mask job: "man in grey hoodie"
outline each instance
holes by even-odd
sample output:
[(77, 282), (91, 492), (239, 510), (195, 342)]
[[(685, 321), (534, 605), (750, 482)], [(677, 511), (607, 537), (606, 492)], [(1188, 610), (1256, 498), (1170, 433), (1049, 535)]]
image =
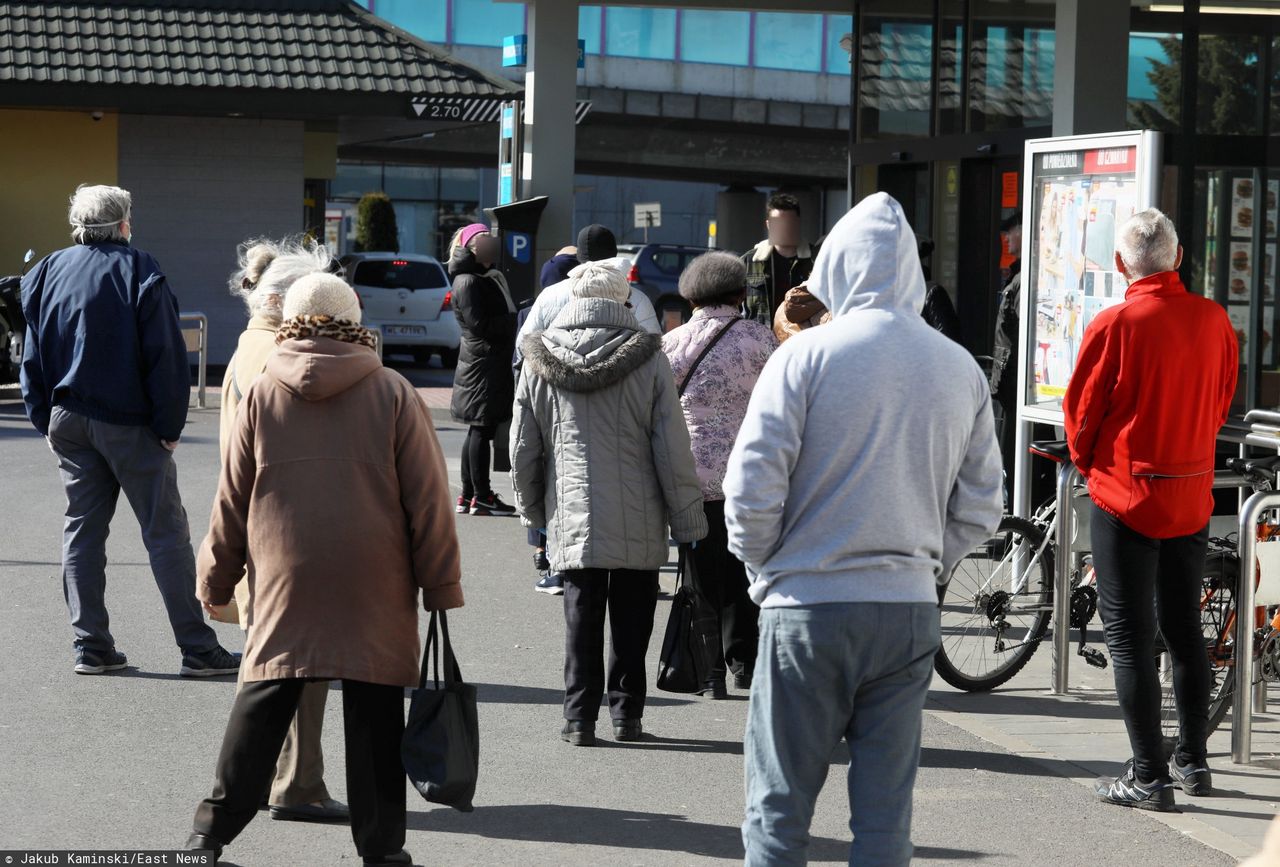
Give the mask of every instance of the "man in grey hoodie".
[(730, 549), (747, 565), (752, 597), (761, 605), (760, 641), (746, 736), (746, 817), (743, 828), (747, 865), (804, 864), (813, 809), (836, 744), (846, 738), (850, 756), (848, 783), (853, 839), (850, 864), (908, 865), (912, 792), (919, 759), (923, 707), (939, 639), (938, 590), (956, 564), (997, 528), (1001, 513), (1001, 467), (986, 379), (972, 357), (920, 318), (926, 290), (914, 237), (899, 203), (883, 193), (868, 197), (839, 221), (823, 246), (807, 285), (835, 316), (831, 323), (794, 336), (771, 358), (760, 377), (730, 460), (724, 487)]

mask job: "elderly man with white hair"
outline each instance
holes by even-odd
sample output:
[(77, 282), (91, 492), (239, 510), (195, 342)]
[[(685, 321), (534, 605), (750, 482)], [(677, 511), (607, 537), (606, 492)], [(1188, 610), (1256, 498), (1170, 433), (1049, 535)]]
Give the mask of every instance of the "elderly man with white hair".
[(126, 657), (115, 648), (105, 603), (106, 539), (119, 496), (122, 490), (140, 523), (152, 570), (182, 656), (180, 675), (192, 677), (235, 674), (240, 658), (221, 647), (195, 596), (195, 562), (172, 455), (185, 425), (190, 391), (190, 372), (175, 299), (154, 257), (131, 245), (131, 195), (115, 186), (80, 186), (72, 197), (69, 214), (74, 245), (43, 258), (22, 280), (22, 306), (29, 326), (20, 378), (28, 416), (57, 456), (68, 502), (63, 535), (63, 581), (74, 637), (76, 674), (100, 674), (126, 667)]
[[(1100, 610), (1133, 756), (1119, 777), (1098, 779), (1095, 789), (1103, 802), (1155, 811), (1173, 811), (1175, 784), (1194, 797), (1212, 794), (1211, 776), (1206, 761), (1210, 675), (1201, 628), (1199, 605), (1211, 513), (1216, 436), (1227, 418), (1235, 390), (1238, 366), (1237, 339), (1222, 306), (1186, 291), (1176, 272), (1183, 255), (1173, 223), (1157, 209), (1136, 213), (1118, 231), (1115, 263), (1129, 284), (1124, 302), (1100, 312), (1088, 327), (1064, 401), (1065, 423), (1072, 458), (1087, 480), (1092, 503), (1091, 528)], [(1171, 658), (1181, 737), (1172, 757), (1164, 752), (1160, 718), (1161, 696), (1154, 650), (1157, 625)]]

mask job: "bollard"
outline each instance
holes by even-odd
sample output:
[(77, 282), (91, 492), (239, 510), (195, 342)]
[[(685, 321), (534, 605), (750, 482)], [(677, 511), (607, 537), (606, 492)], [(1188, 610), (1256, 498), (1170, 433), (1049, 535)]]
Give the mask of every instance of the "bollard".
[(1254, 696), (1252, 677), (1255, 665), (1253, 640), (1254, 636), (1255, 578), (1257, 571), (1257, 529), (1259, 520), (1265, 511), (1280, 506), (1280, 492), (1258, 492), (1247, 499), (1239, 517), (1238, 542), (1240, 569), (1236, 594), (1234, 642), (1235, 646), (1234, 673), (1235, 679), (1232, 710), (1232, 762), (1245, 765), (1251, 761), (1251, 741), (1252, 707)]
[(192, 328), (183, 327), (182, 331), (188, 353), (196, 352), (199, 356), (197, 368), (197, 385), (198, 389), (197, 406), (202, 409), (206, 408), (207, 366), (208, 350), (208, 321), (206, 315), (200, 312), (192, 312), (180, 315), (180, 323), (194, 323), (196, 327)]
[(1065, 695), (1068, 691), (1070, 642), (1072, 553), (1075, 517), (1072, 496), (1075, 487), (1082, 479), (1078, 469), (1072, 464), (1068, 463), (1061, 466), (1058, 473), (1056, 529), (1056, 555), (1054, 585), (1054, 614), (1053, 641), (1051, 659), (1051, 692), (1056, 695)]

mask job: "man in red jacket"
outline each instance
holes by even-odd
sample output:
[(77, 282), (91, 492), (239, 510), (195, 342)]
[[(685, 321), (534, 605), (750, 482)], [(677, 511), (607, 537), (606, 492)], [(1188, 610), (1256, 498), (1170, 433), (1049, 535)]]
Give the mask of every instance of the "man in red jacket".
[[(1206, 760), (1210, 674), (1201, 628), (1199, 604), (1211, 512), (1216, 434), (1227, 419), (1239, 372), (1237, 339), (1222, 306), (1186, 291), (1176, 272), (1183, 256), (1173, 224), (1162, 212), (1152, 209), (1135, 214), (1117, 233), (1116, 265), (1130, 283), (1124, 302), (1099, 313), (1088, 327), (1064, 402), (1065, 422), (1072, 458), (1087, 480), (1093, 505), (1091, 527), (1101, 615), (1133, 755), (1120, 777), (1099, 779), (1095, 791), (1104, 802), (1164, 812), (1174, 809), (1173, 785), (1180, 785), (1188, 795), (1210, 795), (1211, 779)], [(1154, 650), (1157, 622), (1172, 660), (1181, 736), (1173, 757), (1165, 758), (1161, 732), (1161, 695)]]

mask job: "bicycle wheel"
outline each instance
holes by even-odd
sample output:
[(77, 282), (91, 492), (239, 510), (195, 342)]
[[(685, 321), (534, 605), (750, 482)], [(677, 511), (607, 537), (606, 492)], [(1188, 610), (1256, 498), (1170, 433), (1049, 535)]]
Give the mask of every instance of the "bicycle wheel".
[[(1210, 666), (1209, 721), (1208, 735), (1216, 730), (1229, 711), (1234, 691), (1234, 637), (1227, 632), (1234, 609), (1239, 567), (1238, 559), (1230, 552), (1212, 552), (1206, 564), (1200, 610), (1203, 635)], [(1166, 751), (1171, 753), (1179, 738), (1179, 724), (1173, 687), (1171, 666), (1166, 666), (1161, 672), (1162, 702), (1162, 729)], [(1157, 652), (1163, 652), (1163, 641), (1158, 638)]]
[(1025, 666), (1044, 637), (1052, 611), (1053, 575), (1053, 547), (1046, 544), (1044, 531), (1029, 520), (1005, 515), (995, 535), (956, 566), (946, 589), (941, 610), (941, 645), (935, 659), (935, 670), (948, 684), (965, 691), (987, 691), (1006, 682)]

